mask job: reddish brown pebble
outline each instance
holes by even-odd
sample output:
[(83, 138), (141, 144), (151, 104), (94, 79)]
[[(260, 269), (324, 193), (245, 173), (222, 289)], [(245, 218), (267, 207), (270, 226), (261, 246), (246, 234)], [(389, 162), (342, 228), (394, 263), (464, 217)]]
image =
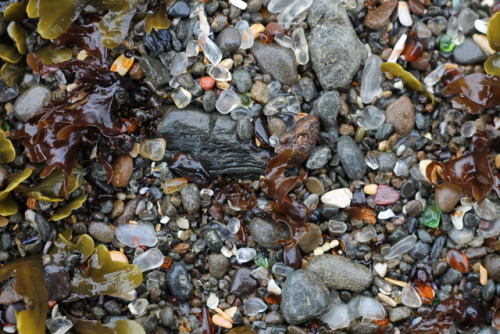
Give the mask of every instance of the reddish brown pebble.
[(436, 187), (435, 196), (435, 201), (438, 208), (443, 212), (447, 213), (453, 210), (458, 202), (463, 196), (461, 187), (451, 182), (447, 182), (440, 184)]
[(407, 34), (407, 39), (403, 53), (407, 61), (413, 62), (417, 60), (421, 55), (423, 51), (424, 47), (423, 43), (420, 40), (415, 32), (411, 31)]
[(111, 182), (113, 186), (118, 187), (123, 187), (127, 186), (130, 179), (132, 175), (133, 169), (133, 158), (128, 154), (121, 154), (118, 158), (114, 164), (113, 169), (113, 173)]
[(446, 257), (446, 261), (450, 267), (451, 267), (462, 273), (467, 273), (469, 270), (469, 263), (467, 258), (466, 255), (456, 250), (452, 249), (448, 253)]
[(211, 90), (213, 87), (215, 83), (215, 79), (209, 76), (205, 76), (201, 78), (200, 79), (199, 85), (205, 90)]
[(424, 14), (425, 8), (423, 3), (419, 0), (409, 0), (408, 2), (411, 12), (417, 15), (421, 15)]
[(187, 252), (189, 250), (190, 246), (188, 243), (181, 243), (174, 247), (173, 251), (178, 254), (182, 254)]
[(395, 190), (391, 187), (386, 185), (379, 185), (377, 192), (375, 196), (375, 204), (380, 205), (388, 205), (392, 204), (396, 202), (400, 199), (400, 194)]
[(393, 102), (387, 107), (386, 112), (386, 123), (392, 124), (396, 133), (403, 137), (408, 135), (412, 130), (414, 128), (415, 118), (414, 106), (410, 99), (406, 96), (402, 96)]
[(284, 28), (280, 23), (276, 22), (269, 22), (271, 23), (267, 24), (265, 31), (267, 34), (274, 35), (282, 35), (285, 33), (285, 29)]
[(385, 2), (384, 2), (378, 7), (373, 10), (369, 11), (364, 20), (364, 25), (368, 28), (376, 30), (381, 28), (385, 26), (390, 21), (390, 17), (398, 4), (398, 0), (390, 0)]

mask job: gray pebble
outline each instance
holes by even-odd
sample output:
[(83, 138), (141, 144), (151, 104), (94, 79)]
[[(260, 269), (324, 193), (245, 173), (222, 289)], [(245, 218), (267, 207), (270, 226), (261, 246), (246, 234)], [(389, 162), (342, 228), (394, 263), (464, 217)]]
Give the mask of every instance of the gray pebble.
[(330, 148), (323, 146), (317, 146), (313, 151), (309, 157), (306, 163), (306, 167), (311, 170), (320, 169), (324, 167), (328, 162), (331, 159), (332, 155)]
[(190, 183), (180, 189), (180, 193), (182, 201), (182, 204), (184, 208), (189, 214), (193, 214), (198, 213), (201, 205), (201, 198), (199, 190), (197, 184)]
[(244, 94), (250, 91), (251, 88), (253, 83), (252, 78), (249, 72), (245, 70), (241, 69), (234, 71), (232, 75), (233, 81), (233, 82), (236, 86), (236, 87), (241, 94)]

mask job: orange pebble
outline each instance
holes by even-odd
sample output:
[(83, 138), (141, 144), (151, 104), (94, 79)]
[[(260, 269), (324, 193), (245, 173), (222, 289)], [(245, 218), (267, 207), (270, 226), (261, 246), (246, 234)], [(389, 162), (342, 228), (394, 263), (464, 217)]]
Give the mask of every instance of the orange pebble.
[(199, 84), (204, 90), (208, 90), (212, 89), (215, 83), (215, 79), (209, 76), (205, 76), (201, 78)]
[(420, 297), (422, 302), (425, 304), (431, 304), (433, 300), (435, 295), (434, 291), (430, 285), (418, 285), (414, 287), (417, 293)]
[(469, 270), (469, 264), (466, 255), (456, 250), (451, 249), (448, 253), (446, 257), (446, 261), (450, 267), (451, 267), (462, 273), (467, 273)]

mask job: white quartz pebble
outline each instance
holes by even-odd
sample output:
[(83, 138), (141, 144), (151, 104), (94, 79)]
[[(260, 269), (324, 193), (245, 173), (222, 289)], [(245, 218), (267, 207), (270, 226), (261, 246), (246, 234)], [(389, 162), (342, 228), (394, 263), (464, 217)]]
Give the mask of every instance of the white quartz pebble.
[(353, 197), (351, 191), (347, 188), (338, 188), (340, 189), (335, 189), (328, 192), (321, 196), (321, 202), (325, 204), (331, 205), (338, 208), (345, 208), (349, 206)]

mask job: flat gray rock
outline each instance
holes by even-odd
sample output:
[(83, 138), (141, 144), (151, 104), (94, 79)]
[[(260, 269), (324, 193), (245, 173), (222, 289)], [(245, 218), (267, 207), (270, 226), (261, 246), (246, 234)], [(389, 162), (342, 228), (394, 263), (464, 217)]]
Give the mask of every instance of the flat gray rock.
[(237, 135), (237, 122), (232, 120), (230, 116), (217, 113), (209, 114), (189, 105), (186, 109), (178, 109), (174, 108), (166, 110), (157, 128), (157, 135), (165, 139), (167, 143), (167, 150), (172, 153), (179, 152), (189, 153), (200, 160), (210, 172), (212, 176), (220, 176), (225, 175), (239, 177), (247, 177), (256, 178), (265, 173), (265, 168), (270, 157), (270, 153), (255, 146), (251, 140), (247, 141), (240, 140)]
[(372, 281), (372, 274), (368, 268), (345, 257), (334, 255), (325, 254), (314, 257), (309, 263), (307, 270), (312, 272), (323, 281), (328, 288), (336, 290), (347, 290), (355, 292), (359, 292), (364, 290), (369, 287)]
[(251, 50), (261, 70), (265, 73), (272, 74), (273, 78), (279, 81), (283, 84), (290, 86), (294, 85), (298, 80), (297, 66), (295, 60), (295, 56), (292, 50), (282, 47), (276, 43), (266, 44), (259, 42), (255, 42)]

